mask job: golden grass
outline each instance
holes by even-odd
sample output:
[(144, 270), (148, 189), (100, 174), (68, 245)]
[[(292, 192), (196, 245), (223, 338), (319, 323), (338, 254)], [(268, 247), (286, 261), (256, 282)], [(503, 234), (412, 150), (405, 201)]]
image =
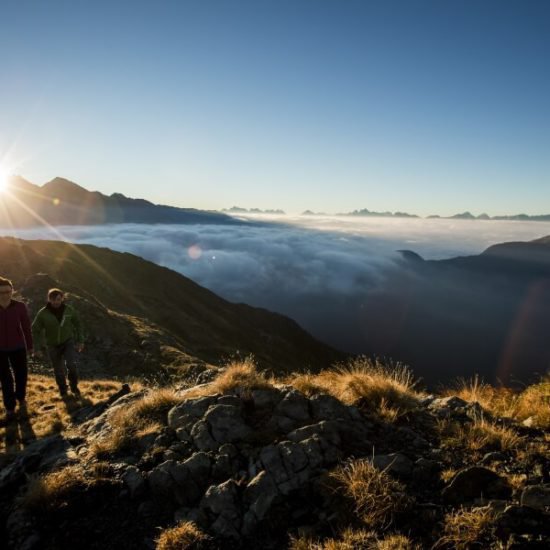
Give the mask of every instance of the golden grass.
[(49, 473), (44, 476), (33, 478), (30, 482), (26, 491), (20, 498), (20, 503), (30, 512), (34, 514), (43, 514), (66, 505), (76, 490), (84, 490), (91, 486), (99, 480), (105, 478), (104, 473), (104, 469), (98, 467), (90, 469), (86, 469), (78, 464), (67, 466), (60, 470)]
[(355, 515), (362, 523), (371, 528), (386, 528), (391, 525), (396, 515), (405, 510), (412, 504), (411, 498), (407, 496), (403, 485), (389, 476), (385, 471), (379, 471), (369, 460), (357, 460), (338, 467), (330, 473), (330, 477), (336, 484), (335, 490), (344, 495), (352, 504)]
[(342, 532), (338, 538), (331, 538), (320, 541), (307, 538), (290, 538), (289, 550), (418, 550), (420, 547), (411, 542), (409, 538), (403, 535), (395, 534), (378, 539), (375, 532), (361, 529), (354, 529), (348, 528)]
[(289, 546), (289, 550), (365, 550), (370, 549), (376, 540), (376, 533), (361, 529), (355, 530), (348, 528), (341, 533), (339, 539), (330, 538), (323, 540), (315, 540), (305, 537), (297, 538), (291, 537)]
[(446, 395), (455, 395), (469, 402), (477, 402), (486, 410), (495, 416), (510, 418), (520, 422), (532, 417), (533, 425), (546, 429), (550, 428), (550, 376), (546, 375), (539, 383), (531, 385), (519, 392), (505, 387), (495, 387), (482, 381), (476, 376), (470, 380), (460, 379), (455, 387), (444, 391)]
[(313, 395), (317, 393), (326, 393), (334, 396), (345, 404), (356, 405), (388, 421), (393, 421), (416, 408), (421, 394), (414, 389), (417, 384), (409, 368), (398, 363), (386, 365), (377, 360), (362, 357), (352, 361), (347, 365), (342, 365), (334, 369), (325, 370), (317, 374), (304, 374), (288, 377), (284, 381), (291, 384), (307, 395)]
[(450, 421), (440, 421), (438, 425), (441, 435), (442, 442), (448, 447), (453, 448), (459, 448), (473, 453), (493, 451), (509, 451), (518, 449), (521, 445), (525, 443), (525, 439), (517, 434), (512, 428), (502, 426), (498, 426), (482, 418), (470, 423), (466, 423)]
[(82, 393), (81, 399), (70, 396), (64, 400), (61, 399), (53, 376), (39, 375), (30, 372), (27, 389), (27, 411), (19, 411), (17, 420), (8, 425), (0, 425), (0, 466), (6, 463), (18, 452), (34, 440), (63, 431), (71, 424), (73, 416), (83, 407), (95, 404), (107, 399), (114, 393), (120, 389), (121, 384), (106, 380), (82, 381), (78, 384)]
[(376, 543), (375, 550), (420, 550), (420, 546), (414, 543), (407, 537), (403, 535), (396, 534), (394, 535), (390, 535), (381, 540)]
[(222, 394), (233, 394), (244, 397), (248, 396), (252, 390), (272, 388), (273, 384), (269, 381), (263, 373), (257, 371), (257, 368), (252, 357), (249, 357), (242, 361), (236, 361), (229, 364), (211, 383), (206, 386), (190, 390), (185, 395), (186, 399), (205, 395)]
[(131, 403), (126, 407), (122, 407), (114, 411), (109, 420), (111, 429), (107, 436), (94, 444), (92, 451), (97, 457), (103, 457), (135, 448), (136, 443), (141, 437), (158, 432), (161, 428), (167, 424), (167, 416), (170, 409), (182, 401), (173, 388), (157, 388), (150, 391), (141, 398)]
[(474, 508), (470, 510), (462, 509), (464, 510), (454, 511), (446, 515), (444, 522), (443, 536), (437, 542), (433, 548), (450, 548), (458, 550), (467, 550), (473, 547), (474, 543), (478, 547), (487, 547), (485, 537), (489, 536), (491, 527), (495, 518), (494, 512), (488, 507), (484, 508)]
[(187, 550), (198, 549), (208, 538), (193, 522), (185, 521), (171, 528), (163, 530), (156, 542), (156, 550)]

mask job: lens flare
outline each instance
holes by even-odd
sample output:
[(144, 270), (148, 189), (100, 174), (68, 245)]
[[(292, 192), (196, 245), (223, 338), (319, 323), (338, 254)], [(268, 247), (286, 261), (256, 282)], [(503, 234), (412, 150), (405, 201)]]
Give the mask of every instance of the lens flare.
[(196, 244), (189, 247), (188, 252), (189, 257), (193, 260), (198, 260), (202, 255), (202, 250), (199, 245), (196, 245)]

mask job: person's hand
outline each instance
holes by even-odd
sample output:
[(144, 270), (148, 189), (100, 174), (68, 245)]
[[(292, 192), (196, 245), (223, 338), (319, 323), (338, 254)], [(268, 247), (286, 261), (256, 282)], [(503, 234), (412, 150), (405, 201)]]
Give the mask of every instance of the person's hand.
[(78, 343), (80, 344), (77, 344), (76, 348), (78, 353), (81, 353), (82, 352), (84, 348), (84, 344), (82, 343)]

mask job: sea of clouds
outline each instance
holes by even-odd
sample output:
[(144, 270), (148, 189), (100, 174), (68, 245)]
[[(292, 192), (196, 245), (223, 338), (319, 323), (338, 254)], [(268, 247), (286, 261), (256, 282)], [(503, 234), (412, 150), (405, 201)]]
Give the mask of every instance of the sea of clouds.
[(339, 348), (359, 352), (361, 344), (346, 337), (353, 320), (350, 316), (350, 307), (359, 307), (367, 292), (383, 282), (384, 268), (397, 260), (399, 250), (412, 250), (426, 259), (441, 259), (480, 253), (490, 245), (507, 241), (524, 241), (550, 235), (550, 223), (508, 221), (388, 218), (352, 218), (312, 216), (246, 216), (247, 223), (240, 225), (162, 225), (129, 224), (94, 226), (67, 226), (18, 230), (0, 230), (0, 234), (30, 239), (62, 239), (70, 242), (92, 244), (134, 254), (177, 271), (228, 300), (266, 308), (289, 316), (319, 338)]

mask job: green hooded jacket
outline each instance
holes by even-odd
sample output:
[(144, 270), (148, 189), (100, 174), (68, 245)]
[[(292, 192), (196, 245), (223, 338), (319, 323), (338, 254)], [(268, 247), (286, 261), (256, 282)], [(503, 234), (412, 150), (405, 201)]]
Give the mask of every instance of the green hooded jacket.
[(64, 310), (61, 322), (59, 322), (55, 315), (49, 310), (47, 306), (39, 310), (32, 324), (32, 331), (35, 344), (35, 349), (41, 349), (45, 345), (49, 347), (56, 346), (61, 344), (72, 338), (77, 343), (83, 343), (83, 333), (82, 326), (78, 312), (71, 305), (65, 304)]

